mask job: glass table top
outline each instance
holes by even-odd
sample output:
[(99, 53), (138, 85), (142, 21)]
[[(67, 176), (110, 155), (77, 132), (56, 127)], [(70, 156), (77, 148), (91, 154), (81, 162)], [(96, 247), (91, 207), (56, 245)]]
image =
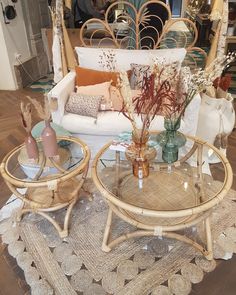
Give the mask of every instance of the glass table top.
[[(203, 143), (198, 143), (198, 148), (188, 157), (182, 160), (194, 144), (194, 140), (189, 139), (185, 147), (181, 148), (179, 154), (179, 161), (169, 165), (163, 162), (161, 158), (161, 148), (157, 146), (157, 155), (155, 159), (150, 162), (150, 172), (148, 177), (141, 179), (133, 175), (132, 166), (132, 162), (126, 159), (125, 151), (118, 151), (112, 150), (108, 147), (103, 149), (98, 157), (95, 165), (98, 182), (107, 190), (108, 194), (126, 204), (132, 205), (141, 208), (160, 211), (167, 210), (181, 210), (196, 207), (213, 199), (224, 187), (224, 183), (216, 182), (211, 175), (210, 168), (203, 158), (199, 163), (198, 152), (199, 148), (203, 148), (203, 155), (209, 149), (204, 150), (207, 146)], [(219, 158), (221, 162), (221, 157), (216, 150), (211, 150), (212, 156)]]
[[(87, 155), (85, 150), (82, 144), (80, 144), (78, 140), (74, 142), (68, 138), (68, 139), (62, 141), (58, 141), (58, 155), (53, 159), (49, 158), (45, 158), (43, 151), (43, 147), (41, 142), (37, 142), (39, 153), (39, 159), (37, 160), (28, 159), (28, 158), (25, 146), (23, 145), (17, 148), (6, 156), (6, 160), (4, 164), (4, 168), (9, 176), (18, 180), (30, 182), (39, 182), (47, 177), (51, 179), (56, 178), (61, 175), (66, 175), (72, 172), (78, 168), (83, 164), (86, 159)], [(42, 173), (39, 175), (41, 164), (42, 166)]]

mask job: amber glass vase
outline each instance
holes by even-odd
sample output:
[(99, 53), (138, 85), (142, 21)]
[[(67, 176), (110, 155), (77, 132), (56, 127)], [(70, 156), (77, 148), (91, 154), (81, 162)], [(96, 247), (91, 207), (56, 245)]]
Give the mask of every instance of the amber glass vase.
[(156, 154), (156, 152), (155, 148), (151, 147), (148, 146), (149, 132), (148, 130), (137, 130), (132, 132), (132, 143), (126, 151), (126, 156), (128, 160), (132, 162), (133, 170), (133, 175), (138, 178), (145, 178), (149, 176), (150, 161), (155, 158)]

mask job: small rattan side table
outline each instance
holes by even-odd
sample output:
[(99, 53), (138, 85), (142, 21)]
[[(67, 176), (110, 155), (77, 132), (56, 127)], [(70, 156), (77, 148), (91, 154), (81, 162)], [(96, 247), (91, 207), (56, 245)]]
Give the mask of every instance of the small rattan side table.
[[(62, 238), (66, 237), (68, 234), (69, 221), (72, 210), (78, 199), (78, 193), (82, 186), (87, 175), (90, 156), (90, 151), (86, 144), (79, 139), (74, 137), (67, 137), (58, 137), (58, 142), (62, 147), (59, 148), (59, 159), (45, 158), (42, 149), (41, 139), (38, 139), (37, 142), (40, 152), (38, 163), (25, 162), (25, 145), (23, 144), (15, 148), (6, 155), (1, 164), (0, 169), (2, 175), (8, 187), (14, 195), (22, 200), (23, 204), (18, 216), (19, 222), (23, 214), (30, 212), (36, 213), (42, 216), (52, 223)], [(64, 223), (62, 227), (59, 224), (49, 213), (55, 211), (67, 207), (64, 219)]]
[[(133, 175), (131, 162), (127, 160), (124, 152), (109, 149), (111, 142), (104, 146), (98, 153), (93, 163), (92, 170), (92, 176), (95, 184), (108, 203), (109, 207), (107, 221), (104, 232), (102, 250), (107, 252), (120, 243), (126, 240), (143, 236), (156, 236), (176, 239), (187, 243), (191, 245), (201, 252), (209, 260), (213, 259), (213, 248), (210, 219), (215, 206), (221, 202), (232, 186), (232, 169), (226, 157), (215, 147), (197, 138), (188, 136), (187, 144), (188, 148), (185, 153), (184, 146), (180, 152), (183, 156), (176, 162), (172, 164), (168, 164), (161, 162), (160, 151), (156, 158), (150, 165), (150, 173), (147, 178), (139, 179)], [(220, 160), (224, 169), (225, 175), (223, 183), (218, 182), (208, 173), (204, 173), (203, 168), (203, 148), (211, 149)], [(112, 236), (112, 227), (115, 227), (113, 220), (114, 215), (135, 227), (134, 231), (126, 233), (118, 237)], [(182, 231), (188, 228), (196, 228), (203, 221), (205, 237), (201, 242)], [(153, 140), (155, 140), (155, 134)]]

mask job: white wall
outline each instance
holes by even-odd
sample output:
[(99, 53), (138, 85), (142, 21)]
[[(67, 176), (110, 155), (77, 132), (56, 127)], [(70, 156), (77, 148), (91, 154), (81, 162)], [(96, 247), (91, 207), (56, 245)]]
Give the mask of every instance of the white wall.
[(15, 83), (15, 79), (13, 75), (13, 73), (11, 69), (10, 62), (6, 46), (2, 28), (2, 26), (0, 23), (0, 90), (4, 90), (5, 89), (10, 90), (14, 90), (16, 87)]
[[(17, 15), (14, 20), (10, 20), (10, 24), (5, 24), (3, 15), (0, 11), (0, 62), (1, 60), (0, 69), (0, 89), (9, 90), (13, 90), (17, 89), (17, 85), (15, 76), (14, 71), (14, 64), (17, 64), (15, 57), (16, 52), (17, 53), (21, 54), (21, 61), (23, 62), (30, 58), (31, 54), (28, 41), (27, 36), (23, 14), (20, 0), (15, 5)], [(2, 0), (3, 6), (8, 5), (9, 1), (7, 0)], [(7, 51), (8, 58), (6, 58), (6, 49)], [(8, 83), (5, 82), (9, 79)], [(3, 52), (3, 57), (1, 56)]]

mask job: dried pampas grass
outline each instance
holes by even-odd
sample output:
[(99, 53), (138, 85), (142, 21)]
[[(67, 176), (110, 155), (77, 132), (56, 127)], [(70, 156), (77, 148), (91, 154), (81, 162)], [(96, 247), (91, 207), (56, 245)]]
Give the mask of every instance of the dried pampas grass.
[(46, 121), (50, 119), (51, 115), (51, 113), (49, 104), (46, 94), (44, 97), (44, 106), (41, 105), (37, 100), (32, 98), (29, 96), (26, 97), (29, 99), (29, 100), (34, 106), (38, 114), (41, 119)]
[(21, 116), (22, 124), (27, 133), (29, 133), (31, 130), (32, 124), (31, 109), (31, 105), (30, 103), (24, 104), (22, 101), (20, 105), (21, 112)]

